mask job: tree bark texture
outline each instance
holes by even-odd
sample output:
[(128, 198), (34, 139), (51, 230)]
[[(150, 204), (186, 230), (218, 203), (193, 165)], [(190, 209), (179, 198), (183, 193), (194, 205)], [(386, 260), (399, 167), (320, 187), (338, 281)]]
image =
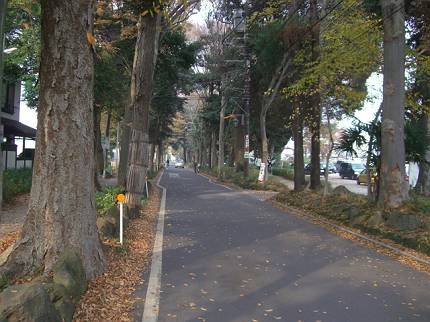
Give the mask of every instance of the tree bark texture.
[(93, 1), (42, 0), (42, 47), (40, 77), (40, 102), (38, 110), (38, 122), (31, 194), (29, 208), (20, 237), (2, 269), (20, 275), (31, 273), (41, 269), (46, 273), (50, 272), (57, 259), (66, 248), (71, 248), (78, 252), (82, 259), (87, 278), (91, 278), (102, 272), (104, 267), (104, 258), (97, 230), (96, 219), (94, 182), (93, 95), (93, 52), (87, 40), (87, 33), (92, 34), (92, 23)]
[(331, 118), (330, 111), (328, 106), (326, 106), (327, 128), (328, 126), (329, 136), (329, 142), (330, 146), (328, 152), (326, 156), (325, 163), (324, 182), (324, 186), (323, 195), (325, 198), (328, 194), (329, 190), (329, 164), (330, 160), (334, 147), (334, 143), (333, 132), (331, 126)]
[[(0, 101), (3, 101), (1, 95), (2, 91), (3, 69), (3, 53), (4, 47), (3, 49), (4, 41), (3, 43), (4, 35), (4, 29), (7, 6), (7, 0), (0, 0)], [(2, 206), (3, 194), (3, 158), (0, 158), (0, 210)], [(3, 126), (0, 117), (0, 141), (3, 142)]]
[(261, 162), (265, 164), (264, 176), (263, 181), (266, 181), (268, 178), (268, 162), (269, 155), (268, 146), (268, 142), (266, 130), (266, 113), (261, 113), (260, 116), (260, 126), (261, 146), (262, 150), (261, 151), (262, 153), (261, 158)]
[(104, 164), (103, 147), (102, 149), (101, 138), (100, 122), (101, 120), (101, 111), (99, 107), (94, 106), (94, 112), (93, 110), (94, 120), (94, 133), (95, 157), (96, 171), (97, 175), (99, 175), (103, 173)]
[(212, 129), (211, 136), (211, 165), (210, 165), (212, 169), (216, 166), (217, 162), (217, 157), (216, 140), (216, 132), (213, 130)]
[(233, 137), (234, 143), (234, 161), (236, 173), (242, 170), (244, 161), (244, 127), (243, 127), (241, 119), (239, 117), (239, 125), (234, 127), (233, 133), (234, 139)]
[[(128, 159), (130, 143), (131, 135), (132, 112), (131, 105), (127, 104), (125, 108), (124, 119), (120, 123), (120, 160), (118, 170), (118, 180), (117, 184), (122, 187), (126, 187), (128, 167)], [(134, 92), (133, 89), (131, 89), (132, 96)], [(134, 83), (132, 78), (132, 84)]]
[[(321, 188), (320, 169), (320, 137), (321, 115), (321, 102), (319, 90), (319, 84), (314, 84), (316, 91), (311, 97), (311, 114), (309, 127), (311, 132), (311, 166), (310, 189), (317, 190)], [(315, 62), (319, 60), (320, 52), (319, 53), (320, 35), (320, 29), (318, 24), (312, 28), (312, 60)], [(311, 0), (310, 5), (311, 23), (315, 23), (318, 19), (318, 0)]]
[(150, 152), (149, 163), (149, 167), (150, 171), (154, 171), (154, 162), (156, 146), (155, 144), (150, 144)]
[[(224, 91), (222, 88), (221, 99), (220, 121), (219, 132), (219, 146), (218, 167), (218, 178), (221, 178), (222, 174), (222, 169), (224, 165), (224, 141), (225, 119), (225, 115), (226, 99)], [(221, 85), (225, 87), (225, 84)]]
[(402, 203), (408, 199), (408, 183), (405, 178), (404, 114), (405, 94), (405, 31), (404, 8), (404, 0), (381, 0), (384, 25), (384, 70), (383, 93), (382, 129), (381, 138), (381, 163), (380, 190), (378, 202), (379, 206), (383, 208), (392, 208), (399, 207)]
[(303, 121), (300, 115), (299, 111), (296, 110), (295, 115), (293, 122), (294, 148), (294, 191), (302, 191), (305, 186), (304, 160), (303, 141)]
[[(425, 162), (420, 162), (419, 165), (419, 173), (417, 182), (416, 189), (418, 192), (423, 194), (426, 196), (430, 196), (430, 149), (429, 149), (426, 154), (426, 158)], [(424, 114), (421, 120), (428, 134), (429, 136), (430, 134), (430, 118), (428, 114)]]
[(141, 204), (141, 200), (145, 193), (145, 187), (149, 162), (149, 114), (153, 89), (153, 80), (158, 50), (158, 46), (160, 30), (160, 14), (154, 14), (152, 15), (149, 14), (139, 17), (138, 30), (138, 36), (136, 44), (135, 59), (133, 69), (132, 98), (131, 96), (133, 117), (129, 155), (129, 165), (126, 188), (127, 192), (126, 197), (126, 202), (130, 209), (130, 214), (135, 216), (138, 214)]

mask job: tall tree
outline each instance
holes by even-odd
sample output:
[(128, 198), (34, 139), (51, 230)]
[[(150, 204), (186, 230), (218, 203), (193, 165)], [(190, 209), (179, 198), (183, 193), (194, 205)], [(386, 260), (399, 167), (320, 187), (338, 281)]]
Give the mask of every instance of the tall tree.
[(20, 238), (16, 243), (5, 264), (0, 269), (0, 273), (9, 273), (22, 275), (41, 270), (49, 272), (65, 248), (72, 248), (78, 252), (82, 259), (87, 278), (92, 278), (104, 269), (104, 258), (96, 226), (95, 195), (93, 169), (94, 162), (93, 127), (93, 56), (92, 47), (94, 39), (92, 35), (93, 16), (93, 1), (42, 0), (42, 46), (40, 76), (40, 91), (36, 145), (32, 187), (29, 208)]
[(131, 211), (131, 215), (137, 215), (141, 204), (141, 200), (144, 195), (149, 163), (149, 114), (152, 96), (155, 66), (158, 52), (158, 45), (160, 33), (161, 13), (160, 3), (158, 6), (146, 7), (140, 16), (138, 26), (138, 35), (136, 44), (131, 87), (131, 109), (132, 111), (131, 136), (129, 155), (129, 164), (126, 187), (127, 191), (126, 201)]
[(381, 162), (380, 191), (378, 200), (378, 204), (383, 208), (400, 206), (403, 202), (409, 198), (408, 191), (408, 182), (406, 181), (405, 164), (404, 125), (405, 119), (404, 114), (405, 96), (405, 15), (404, 0), (381, 0), (384, 35), (384, 64), (383, 99), (381, 145)]
[[(7, 0), (0, 0), (0, 102), (4, 101), (2, 95), (3, 91), (2, 87), (3, 85), (3, 59), (4, 29), (6, 13), (7, 5)], [(0, 210), (2, 205), (3, 185), (3, 158), (1, 158), (0, 163)], [(0, 118), (0, 139), (3, 143), (3, 126)]]

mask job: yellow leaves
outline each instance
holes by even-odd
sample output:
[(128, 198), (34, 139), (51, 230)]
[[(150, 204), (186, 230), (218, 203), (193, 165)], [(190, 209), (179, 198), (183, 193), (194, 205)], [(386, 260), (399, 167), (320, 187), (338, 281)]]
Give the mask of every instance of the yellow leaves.
[(88, 43), (92, 46), (95, 46), (96, 42), (96, 40), (92, 33), (91, 32), (87, 32), (86, 35)]

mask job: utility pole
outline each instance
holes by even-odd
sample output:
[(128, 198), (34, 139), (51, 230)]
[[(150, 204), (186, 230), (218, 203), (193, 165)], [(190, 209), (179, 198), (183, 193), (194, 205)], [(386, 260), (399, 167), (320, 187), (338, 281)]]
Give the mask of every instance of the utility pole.
[(248, 177), (249, 173), (250, 144), (250, 88), (251, 84), (250, 63), (250, 56), (248, 42), (248, 32), (247, 28), (246, 21), (248, 14), (248, 7), (246, 2), (245, 6), (244, 17), (244, 28), (245, 26), (244, 35), (244, 57), (245, 63), (244, 98), (245, 126), (244, 153), (244, 177)]
[[(3, 84), (3, 67), (4, 45), (4, 29), (5, 21), (7, 6), (7, 0), (0, 0), (0, 111), (3, 106), (2, 88)], [(3, 154), (0, 147), (0, 210), (2, 206), (3, 186)], [(3, 137), (4, 131), (3, 125), (0, 117), (0, 145), (3, 141)]]
[(241, 110), (244, 114), (244, 124), (241, 125), (245, 128), (244, 141), (244, 161), (243, 165), (244, 177), (249, 176), (250, 140), (250, 85), (251, 80), (250, 75), (250, 57), (248, 43), (248, 34), (247, 30), (246, 21), (248, 10), (246, 3), (245, 5), (245, 10), (237, 9), (234, 13), (234, 30), (241, 35), (241, 39), (243, 43), (241, 47), (242, 51), (243, 59), (239, 60), (240, 62), (244, 63), (244, 73), (243, 96), (243, 104), (244, 108)]

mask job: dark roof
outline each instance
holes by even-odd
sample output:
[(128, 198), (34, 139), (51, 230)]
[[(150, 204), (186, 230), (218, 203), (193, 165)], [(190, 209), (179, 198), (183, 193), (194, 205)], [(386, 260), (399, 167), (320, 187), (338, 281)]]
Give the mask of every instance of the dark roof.
[(36, 136), (36, 130), (19, 122), (18, 121), (2, 117), (1, 120), (2, 125), (3, 123), (4, 129), (4, 136), (14, 135), (15, 136), (30, 138), (35, 138)]

